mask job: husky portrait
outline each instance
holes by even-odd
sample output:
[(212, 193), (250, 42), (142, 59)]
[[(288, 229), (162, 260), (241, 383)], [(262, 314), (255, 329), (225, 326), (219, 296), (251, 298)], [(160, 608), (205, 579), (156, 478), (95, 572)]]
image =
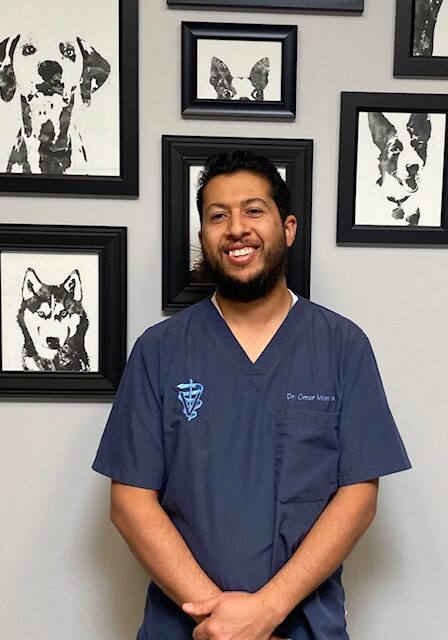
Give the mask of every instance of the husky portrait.
[(16, 319), (23, 333), (24, 343), (22, 354), (22, 363), (24, 371), (49, 371), (82, 372), (89, 371), (89, 360), (85, 347), (85, 335), (89, 325), (88, 319), (82, 303), (82, 292), (81, 279), (78, 270), (73, 270), (61, 285), (44, 284), (32, 268), (27, 268), (22, 287), (22, 302)]
[(247, 76), (233, 76), (227, 64), (217, 57), (213, 56), (211, 60), (211, 68), (210, 83), (214, 88), (216, 92), (218, 100), (241, 100), (264, 101), (264, 91), (268, 83), (269, 69), (270, 65), (269, 58), (265, 57), (256, 62), (250, 70)]

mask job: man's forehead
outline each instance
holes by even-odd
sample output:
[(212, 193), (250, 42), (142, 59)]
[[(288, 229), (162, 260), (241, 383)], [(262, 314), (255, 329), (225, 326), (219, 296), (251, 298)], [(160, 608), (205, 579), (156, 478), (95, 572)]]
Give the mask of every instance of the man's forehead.
[(210, 200), (218, 191), (229, 196), (237, 192), (242, 195), (246, 193), (245, 199), (258, 197), (265, 200), (272, 199), (272, 189), (270, 183), (266, 177), (249, 171), (240, 171), (232, 173), (224, 173), (211, 178), (204, 189), (204, 200)]

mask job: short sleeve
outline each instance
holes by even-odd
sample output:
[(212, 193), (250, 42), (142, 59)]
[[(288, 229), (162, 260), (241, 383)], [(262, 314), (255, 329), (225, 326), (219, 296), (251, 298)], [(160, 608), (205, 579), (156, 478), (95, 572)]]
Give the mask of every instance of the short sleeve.
[[(164, 460), (162, 432), (161, 401), (158, 382), (158, 357), (156, 349), (142, 349), (142, 338), (138, 339), (133, 349), (124, 371), (107, 424), (104, 431), (92, 469), (122, 483), (149, 489), (161, 489), (164, 477)], [(152, 362), (148, 362), (151, 352), (154, 352)]]
[(346, 355), (344, 365), (344, 388), (338, 436), (340, 453), (338, 475), (338, 486), (353, 484), (410, 468), (411, 466), (399, 433), (389, 408), (374, 355), (367, 337), (359, 330), (352, 341)]

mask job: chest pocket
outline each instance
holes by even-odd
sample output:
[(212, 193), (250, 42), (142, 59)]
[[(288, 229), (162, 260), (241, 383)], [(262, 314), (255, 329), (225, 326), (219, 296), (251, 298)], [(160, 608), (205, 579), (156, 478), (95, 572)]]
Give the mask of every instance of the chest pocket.
[(278, 409), (275, 413), (275, 488), (276, 498), (281, 502), (304, 502), (326, 500), (337, 487), (337, 472), (339, 452), (338, 448), (337, 429), (339, 422), (339, 412), (335, 413), (289, 409), (284, 410)]

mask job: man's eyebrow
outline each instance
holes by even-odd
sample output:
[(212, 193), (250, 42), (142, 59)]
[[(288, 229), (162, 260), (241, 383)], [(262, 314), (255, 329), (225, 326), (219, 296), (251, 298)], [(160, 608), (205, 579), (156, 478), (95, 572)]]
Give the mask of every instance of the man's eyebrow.
[(243, 201), (242, 202), (243, 205), (247, 205), (258, 202), (262, 203), (263, 205), (267, 207), (269, 206), (268, 204), (263, 198), (259, 197), (253, 197), (255, 198), (250, 198)]
[[(263, 198), (259, 197), (255, 197), (253, 198), (249, 198), (240, 202), (244, 206), (245, 206), (258, 202), (262, 203), (266, 207), (270, 206), (268, 204)], [(214, 208), (218, 208), (229, 209), (228, 204), (220, 203), (210, 203), (212, 204), (208, 205), (204, 212), (206, 212), (210, 209)]]
[(229, 206), (223, 203), (211, 203), (211, 204), (207, 206), (204, 213), (205, 213), (211, 209), (214, 208), (220, 208), (227, 209), (228, 207)]

